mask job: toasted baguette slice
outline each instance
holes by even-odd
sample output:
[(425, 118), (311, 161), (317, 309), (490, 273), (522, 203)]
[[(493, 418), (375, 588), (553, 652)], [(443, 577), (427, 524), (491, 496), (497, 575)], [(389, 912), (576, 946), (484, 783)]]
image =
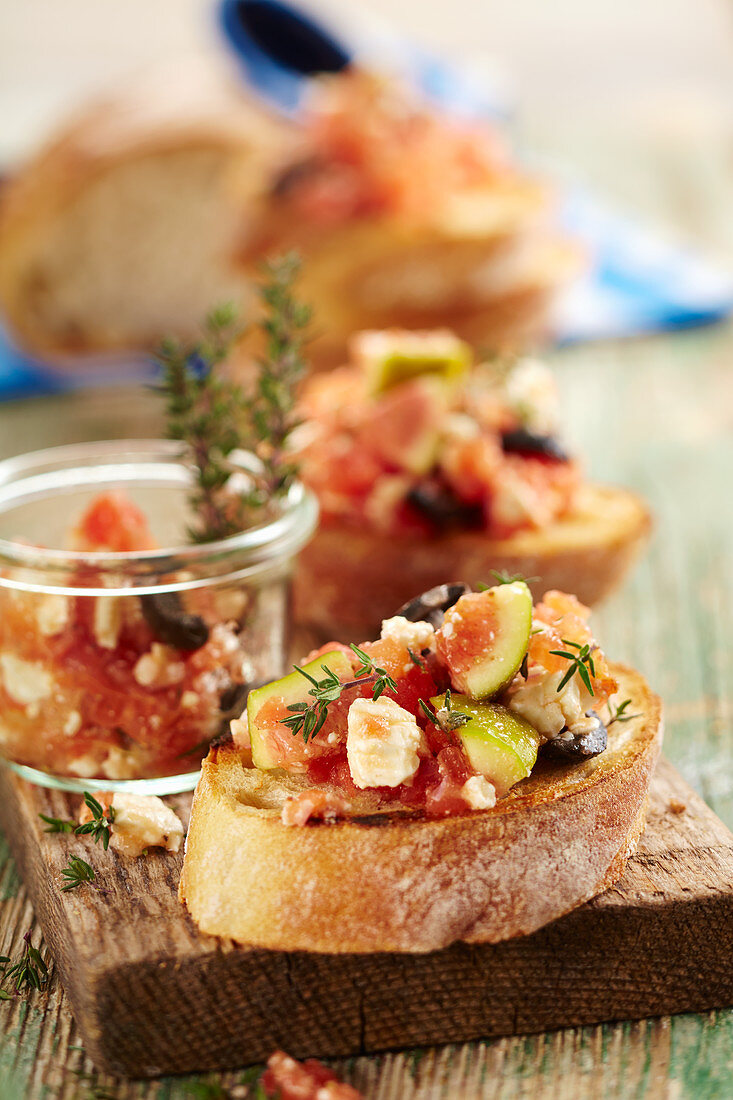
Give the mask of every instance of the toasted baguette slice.
[(0, 209), (0, 303), (13, 336), (27, 349), (62, 362), (78, 354), (125, 348), (143, 349), (164, 335), (197, 335), (202, 318), (217, 301), (253, 299), (251, 280), (233, 263), (234, 241), (247, 235), (248, 220), (275, 167), (287, 156), (293, 129), (205, 65), (190, 63), (173, 71), (165, 66), (91, 104), (65, 127), (10, 181)]
[(523, 346), (529, 336), (544, 333), (557, 291), (576, 275), (585, 262), (577, 245), (558, 236), (550, 220), (548, 197), (537, 183), (514, 178), (483, 193), (470, 218), (447, 215), (431, 224), (412, 225), (408, 220), (380, 216), (330, 228), (306, 224), (299, 226), (278, 214), (275, 202), (271, 219), (265, 211), (261, 221), (262, 237), (254, 237), (241, 257), (254, 276), (263, 253), (277, 254), (295, 246), (304, 259), (298, 292), (316, 307), (316, 322), (308, 348), (310, 362), (317, 370), (344, 363), (352, 333), (361, 329), (398, 327), (420, 329), (445, 327), (482, 347)]
[(336, 953), (429, 952), (458, 941), (492, 943), (532, 932), (616, 883), (643, 830), (648, 786), (662, 741), (661, 704), (638, 673), (618, 664), (612, 667), (622, 697), (630, 697), (632, 720), (609, 727), (609, 746), (604, 753), (578, 764), (542, 763), (491, 810), (432, 820), (415, 813), (378, 813), (327, 824), (314, 821), (303, 827), (285, 827), (280, 818), (282, 803), (298, 786), (297, 779), (247, 769), (231, 743), (210, 750), (195, 794), (179, 897), (203, 932), (262, 948)]
[(651, 529), (650, 512), (639, 497), (623, 489), (590, 484), (582, 486), (575, 512), (545, 528), (522, 532), (508, 539), (494, 540), (479, 532), (461, 532), (437, 538), (396, 538), (365, 529), (335, 525), (323, 525), (300, 555), (295, 581), (295, 619), (331, 637), (363, 638), (378, 630), (382, 619), (394, 615), (399, 607), (414, 596), (448, 579), (464, 581), (473, 587), (491, 580), (490, 570), (504, 570), (531, 578), (535, 599), (551, 588), (574, 592), (583, 603), (594, 605), (619, 583), (641, 551)]

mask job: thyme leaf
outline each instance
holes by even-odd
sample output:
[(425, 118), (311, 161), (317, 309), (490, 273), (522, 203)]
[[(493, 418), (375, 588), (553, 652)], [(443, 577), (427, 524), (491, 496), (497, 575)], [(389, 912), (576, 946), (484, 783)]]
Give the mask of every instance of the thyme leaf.
[(361, 662), (356, 669), (356, 678), (348, 681), (340, 681), (336, 673), (325, 665), (321, 666), (324, 676), (319, 680), (298, 665), (293, 666), (311, 685), (307, 694), (314, 700), (310, 703), (303, 701), (287, 705), (291, 715), (281, 721), (286, 725), (294, 735), (301, 734), (306, 743), (318, 733), (326, 721), (329, 705), (339, 699), (345, 689), (369, 683), (373, 685), (372, 698), (375, 702), (386, 690), (397, 691), (397, 683), (386, 670), (376, 665), (364, 650), (353, 644), (351, 648)]
[[(539, 576), (526, 577), (520, 573), (511, 574), (506, 570), (495, 570), (491, 569), (490, 573), (495, 580), (497, 585), (501, 585), (510, 584), (516, 582), (523, 582), (529, 585), (540, 580)], [(491, 586), (479, 584), (479, 590), (484, 590)]]
[(591, 644), (587, 643), (582, 646), (563, 637), (563, 644), (576, 651), (564, 650), (549, 651), (550, 653), (564, 658), (569, 661), (569, 666), (558, 685), (557, 692), (561, 691), (570, 680), (573, 675), (577, 673), (591, 696), (595, 696), (590, 676), (596, 676)]
[(95, 872), (91, 866), (78, 856), (70, 855), (67, 867), (62, 869), (61, 874), (66, 880), (65, 884), (61, 888), (64, 893), (77, 888), (87, 883), (95, 885)]
[(641, 716), (638, 714), (629, 714), (625, 713), (627, 709), (631, 704), (631, 699), (627, 698), (620, 703), (617, 707), (614, 707), (610, 701), (607, 704), (610, 717), (606, 724), (607, 729), (615, 722), (624, 723)]
[[(30, 989), (41, 990), (48, 979), (48, 968), (39, 951), (31, 944), (31, 930), (23, 935), (25, 946), (19, 960), (11, 967), (6, 966), (11, 961), (8, 957), (2, 956), (1, 964), (4, 970), (4, 981), (14, 982), (16, 994), (24, 989)], [(10, 994), (3, 990), (5, 1000), (10, 999)]]
[(39, 813), (39, 818), (49, 826), (43, 831), (48, 834), (65, 833), (73, 833), (76, 824), (73, 821), (56, 818)]
[[(259, 326), (265, 337), (265, 353), (258, 361), (258, 376), (248, 392), (218, 369), (229, 355), (240, 332), (236, 309), (230, 303), (216, 307), (205, 319), (201, 339), (191, 344), (169, 339), (162, 342), (155, 355), (162, 372), (161, 390), (166, 400), (167, 436), (188, 445), (195, 481), (189, 500), (195, 519), (188, 532), (194, 542), (207, 542), (225, 538), (250, 526), (255, 514), (289, 489), (297, 473), (297, 466), (286, 450), (290, 434), (298, 424), (295, 412), (296, 387), (306, 370), (303, 348), (311, 310), (296, 300), (292, 289), (301, 265), (295, 253), (264, 265), (260, 296), (266, 312)], [(259, 466), (247, 471), (247, 487), (235, 493), (229, 481), (235, 469), (230, 458), (235, 450), (252, 451), (259, 460)]]
[(76, 835), (91, 835), (95, 843), (101, 842), (105, 851), (108, 849), (110, 840), (110, 830), (115, 818), (115, 810), (111, 804), (107, 812), (95, 797), (88, 792), (84, 792), (84, 800), (92, 815), (92, 819), (88, 822), (77, 826), (74, 830)]

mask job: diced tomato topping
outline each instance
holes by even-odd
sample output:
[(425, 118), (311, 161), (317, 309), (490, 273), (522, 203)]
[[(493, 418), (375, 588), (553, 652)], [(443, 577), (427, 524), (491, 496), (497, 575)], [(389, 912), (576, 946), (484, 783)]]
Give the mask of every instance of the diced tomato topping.
[(89, 551), (133, 552), (154, 549), (155, 545), (146, 516), (127, 496), (120, 492), (111, 491), (97, 495), (82, 517), (75, 532), (75, 540), (79, 549)]
[(600, 707), (618, 688), (617, 681), (611, 675), (606, 658), (595, 642), (587, 621), (591, 610), (578, 601), (576, 596), (550, 589), (543, 597), (541, 602), (535, 606), (533, 615), (536, 625), (544, 626), (541, 631), (532, 634), (528, 651), (529, 659), (551, 672), (568, 669), (567, 659), (552, 651), (568, 651), (568, 642), (573, 643), (569, 650), (574, 652), (576, 647), (590, 645), (595, 673), (590, 675), (594, 691), (594, 698)]
[(361, 1094), (351, 1086), (338, 1080), (337, 1076), (322, 1063), (314, 1059), (309, 1059), (302, 1063), (297, 1061), (281, 1051), (276, 1051), (268, 1060), (261, 1082), (267, 1096), (273, 1100), (362, 1100)]
[(333, 791), (327, 791), (313, 787), (300, 793), (294, 797), (287, 799), (283, 807), (281, 817), (283, 824), (290, 826), (303, 826), (311, 819), (324, 819), (335, 818), (348, 812), (349, 806), (347, 801)]

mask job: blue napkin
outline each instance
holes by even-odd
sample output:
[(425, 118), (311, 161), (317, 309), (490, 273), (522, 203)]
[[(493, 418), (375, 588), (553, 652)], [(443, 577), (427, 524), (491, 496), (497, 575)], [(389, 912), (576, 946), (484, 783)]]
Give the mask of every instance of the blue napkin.
[[(591, 260), (589, 270), (560, 297), (553, 330), (559, 343), (677, 329), (719, 321), (733, 311), (733, 277), (690, 248), (667, 239), (641, 223), (614, 210), (581, 188), (565, 187), (562, 217), (567, 230), (584, 245)], [(507, 116), (506, 104), (497, 90), (466, 67), (454, 67), (382, 27), (351, 22), (346, 29), (328, 25), (303, 8), (277, 0), (219, 0), (219, 19), (227, 44), (236, 53), (250, 90), (284, 113), (296, 117), (313, 73), (343, 69), (352, 59), (403, 74), (435, 102), (459, 113), (501, 119)], [(58, 374), (16, 350), (0, 327), (0, 398), (52, 392), (77, 386), (150, 377), (151, 367), (138, 359), (99, 360), (81, 374)]]

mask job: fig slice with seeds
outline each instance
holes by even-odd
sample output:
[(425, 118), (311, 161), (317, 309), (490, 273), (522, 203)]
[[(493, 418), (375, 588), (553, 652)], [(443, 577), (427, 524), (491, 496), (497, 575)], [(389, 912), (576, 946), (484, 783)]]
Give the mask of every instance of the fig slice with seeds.
[(463, 596), (446, 612), (444, 622), (436, 634), (437, 652), (448, 668), (453, 687), (475, 700), (486, 700), (508, 684), (520, 668), (528, 648), (532, 619), (532, 597), (526, 582), (514, 581)]

